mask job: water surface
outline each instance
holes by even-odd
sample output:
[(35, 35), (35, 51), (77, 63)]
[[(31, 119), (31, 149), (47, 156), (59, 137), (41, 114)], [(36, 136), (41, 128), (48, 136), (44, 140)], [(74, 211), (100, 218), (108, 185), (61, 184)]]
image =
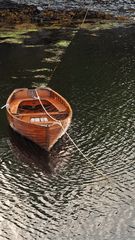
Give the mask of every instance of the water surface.
[[(118, 239), (125, 240), (135, 238), (135, 150), (135, 140), (134, 127), (135, 116), (134, 112), (135, 106), (135, 49), (134, 45), (135, 33), (135, 26), (130, 26), (106, 30), (95, 31), (81, 30), (74, 37), (70, 45), (67, 44), (68, 39), (63, 37), (60, 32), (55, 30), (55, 35), (60, 37), (54, 41), (47, 41), (42, 32), (34, 33), (35, 39), (38, 33), (40, 41), (35, 41), (33, 46), (30, 39), (21, 45), (4, 43), (0, 45), (1, 58), (0, 60), (1, 90), (0, 103), (4, 104), (10, 92), (15, 88), (48, 85), (56, 90), (69, 100), (72, 106), (74, 114), (72, 123), (68, 132), (85, 155), (85, 159), (80, 155), (66, 135), (52, 149), (49, 155), (35, 145), (9, 130), (7, 126), (5, 111), (1, 111), (0, 126), (0, 180), (0, 239), (4, 240), (25, 239), (34, 240), (41, 239), (45, 240), (52, 239), (96, 240), (101, 239), (114, 240)], [(50, 72), (61, 59), (53, 77), (49, 80)], [(70, 36), (74, 33), (70, 31)], [(103, 172), (103, 177), (99, 172)]]

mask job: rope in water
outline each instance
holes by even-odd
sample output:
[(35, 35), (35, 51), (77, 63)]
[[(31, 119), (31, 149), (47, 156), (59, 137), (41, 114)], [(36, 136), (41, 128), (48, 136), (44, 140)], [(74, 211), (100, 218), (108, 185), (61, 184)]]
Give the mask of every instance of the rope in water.
[[(90, 8), (90, 3), (87, 8), (83, 19), (81, 23), (82, 24), (78, 24), (80, 25), (75, 29), (77, 29), (76, 33), (79, 32), (79, 31), (82, 27), (85, 22)], [(60, 63), (61, 62), (57, 62), (57, 63), (53, 70), (51, 76), (50, 74), (50, 79), (52, 79), (52, 78)], [(72, 42), (76, 34), (73, 34), (71, 39), (70, 40), (70, 44)], [(74, 14), (71, 18), (71, 22), (70, 25), (72, 22), (73, 17), (74, 19)]]
[[(88, 161), (89, 161), (92, 167), (101, 175), (102, 175), (102, 177), (106, 179), (110, 182), (110, 179), (105, 175), (107, 174), (105, 174), (94, 165), (86, 156), (77, 145), (72, 138), (66, 131), (65, 133), (72, 143), (76, 148), (81, 155)], [(45, 113), (54, 121), (62, 127), (63, 131), (65, 131), (65, 130), (60, 120), (56, 120), (55, 118), (51, 116), (45, 108), (42, 102), (37, 90), (35, 89), (36, 94), (39, 101)]]
[[(86, 156), (77, 145), (71, 137), (66, 131), (65, 133), (72, 143), (84, 158), (85, 159), (88, 161), (90, 161), (91, 166), (104, 178), (107, 179), (110, 183), (110, 180), (106, 174), (105, 174), (94, 165)], [(45, 113), (54, 121), (62, 127), (63, 131), (65, 130), (61, 122), (62, 121), (59, 121), (52, 117), (45, 108), (41, 100), (39, 95), (38, 94), (37, 90), (35, 89), (36, 94), (39, 101)], [(90, 5), (90, 3), (88, 7), (89, 8), (87, 8), (83, 19), (81, 23), (77, 29), (77, 33), (81, 28), (82, 26), (85, 22), (89, 11)], [(58, 62), (55, 67), (50, 77), (51, 78), (53, 77), (54, 73), (56, 70), (59, 64), (59, 62)], [(75, 36), (76, 35), (73, 35), (71, 41), (72, 42)]]
[[(103, 176), (103, 178), (107, 179), (109, 183), (112, 183), (110, 184), (115, 186), (113, 187), (117, 187), (117, 182), (113, 179), (107, 176), (106, 173), (105, 173), (97, 168), (87, 157), (77, 145), (68, 133), (67, 132), (65, 133), (76, 148), (84, 158), (85, 159), (88, 161), (89, 161), (89, 162), (94, 169)], [(36, 90), (37, 97), (42, 107), (47, 115), (58, 124), (60, 124), (60, 125), (64, 131), (64, 129), (62, 123), (54, 118), (48, 113), (43, 104), (39, 96), (37, 91)], [(89, 9), (89, 6), (86, 11), (85, 15), (82, 22), (78, 28), (78, 32), (79, 31), (84, 23), (85, 23)], [(53, 75), (57, 68), (59, 64), (59, 61), (58, 63), (55, 67), (53, 72), (51, 76), (53, 76)], [(8, 105), (6, 104), (2, 106), (1, 109), (3, 109)], [(72, 41), (75, 36), (74, 34), (71, 40)], [(133, 200), (135, 200), (133, 197), (132, 195)]]
[[(115, 178), (111, 179), (113, 178), (109, 176), (108, 178), (107, 174), (100, 170), (91, 162), (89, 158), (87, 158), (87, 157), (77, 145), (72, 138), (66, 131), (65, 133), (74, 146), (82, 156), (83, 158), (87, 160), (90, 164), (103, 178), (104, 180), (105, 178), (108, 182), (108, 184), (109, 182), (112, 189), (112, 187), (117, 188), (118, 186), (118, 184), (116, 180), (113, 179)], [(37, 90), (35, 89), (36, 94), (39, 101), (42, 107), (45, 112), (53, 121), (57, 122), (57, 124), (59, 124), (63, 130), (64, 132), (65, 130), (60, 120), (56, 120), (55, 118), (51, 116), (45, 108), (41, 100)], [(135, 199), (132, 195), (132, 199), (135, 200)], [(122, 189), (120, 190), (123, 192), (125, 192)]]
[[(104, 178), (107, 179), (108, 182), (115, 187), (117, 187), (117, 182), (109, 176), (108, 178), (107, 174), (97, 168), (87, 157), (77, 145), (72, 138), (66, 131), (65, 133), (72, 143), (76, 148), (78, 151), (83, 157), (85, 159), (90, 162), (91, 166)], [(64, 129), (62, 123), (54, 118), (48, 113), (43, 104), (39, 96), (37, 90), (36, 92), (37, 96), (42, 107), (47, 115), (53, 120), (62, 127), (63, 131)], [(83, 19), (80, 25), (78, 26), (76, 33), (81, 29), (86, 20), (88, 13), (90, 9), (90, 6), (91, 2), (90, 2), (87, 8)], [(54, 74), (60, 63), (61, 62), (58, 62), (55, 67), (51, 74), (50, 79), (52, 78)], [(71, 39), (71, 43), (72, 42), (76, 34), (74, 34)], [(74, 16), (71, 18), (71, 22), (72, 24), (72, 20)], [(49, 2), (50, 4), (50, 1)]]

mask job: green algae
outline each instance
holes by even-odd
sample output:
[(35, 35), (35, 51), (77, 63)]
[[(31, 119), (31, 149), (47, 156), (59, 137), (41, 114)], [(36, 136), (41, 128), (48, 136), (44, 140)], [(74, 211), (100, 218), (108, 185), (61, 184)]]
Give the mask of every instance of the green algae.
[(48, 86), (48, 82), (44, 83), (46, 82), (33, 82), (32, 85), (33, 88), (42, 87), (43, 87), (43, 88)]
[(72, 41), (63, 40), (58, 41), (55, 45), (58, 47), (62, 47), (64, 48), (68, 47), (71, 42)]
[(33, 69), (29, 70), (29, 69), (26, 71), (34, 73), (43, 72), (51, 72), (53, 70), (46, 68), (40, 68), (38, 69)]
[(98, 21), (95, 23), (94, 24), (88, 23), (83, 24), (82, 28), (87, 30), (90, 31), (94, 31), (105, 30), (109, 29), (116, 28), (122, 25), (123, 27), (123, 23), (120, 22), (115, 20), (116, 21), (108, 20), (101, 20), (103, 21)]
[(23, 44), (24, 40), (31, 37), (30, 36), (29, 34), (32, 32), (38, 31), (38, 29), (36, 28), (25, 29), (21, 28), (19, 29), (1, 29), (0, 32), (0, 43), (4, 43), (17, 44)]
[(37, 48), (45, 46), (43, 45), (26, 45), (23, 47), (28, 48)]

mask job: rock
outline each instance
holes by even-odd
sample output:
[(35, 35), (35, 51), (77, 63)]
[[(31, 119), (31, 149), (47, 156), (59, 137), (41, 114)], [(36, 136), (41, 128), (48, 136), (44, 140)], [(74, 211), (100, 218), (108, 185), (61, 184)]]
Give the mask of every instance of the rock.
[[(37, 7), (34, 5), (17, 4), (9, 0), (2, 0), (4, 1), (0, 1), (0, 26), (3, 22), (3, 24), (14, 24), (31, 23), (35, 23), (44, 25), (45, 24), (52, 23), (65, 25), (81, 24), (84, 18), (86, 13), (85, 9), (66, 10), (46, 9), (42, 9), (41, 7)], [(112, 14), (100, 12), (92, 11), (88, 11), (87, 16), (85, 20), (85, 23), (91, 23), (97, 19), (101, 19), (109, 20), (116, 19)], [(125, 17), (121, 17), (121, 19), (125, 20)]]
[(32, 22), (32, 16), (37, 14), (38, 12), (37, 8), (34, 6), (27, 6), (23, 4), (22, 5), (13, 3), (11, 1), (7, 0), (6, 0), (6, 4), (4, 0), (4, 3), (0, 3), (0, 22), (6, 23), (9, 24), (15, 24), (29, 22), (29, 23)]
[(0, 8), (8, 9), (11, 8), (16, 8), (20, 6), (16, 3), (10, 0), (3, 0), (1, 1), (0, 2)]
[(42, 11), (43, 11), (43, 8), (39, 6), (37, 6), (37, 10)]

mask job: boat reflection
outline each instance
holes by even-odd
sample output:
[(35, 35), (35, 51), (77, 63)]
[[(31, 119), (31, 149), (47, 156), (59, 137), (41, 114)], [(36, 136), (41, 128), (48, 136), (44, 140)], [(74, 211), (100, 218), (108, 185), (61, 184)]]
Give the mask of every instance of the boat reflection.
[[(19, 161), (22, 161), (27, 164), (33, 168), (37, 167), (39, 169), (46, 174), (52, 174), (56, 172), (56, 167), (58, 170), (58, 165), (61, 163), (62, 159), (59, 154), (60, 150), (61, 152), (61, 142), (58, 142), (56, 145), (58, 146), (54, 146), (50, 153), (46, 151), (47, 150), (41, 148), (37, 145), (34, 143), (13, 130), (12, 129), (10, 126), (8, 130), (9, 131), (10, 147), (13, 154)], [(62, 143), (63, 145), (64, 143), (64, 142)]]

